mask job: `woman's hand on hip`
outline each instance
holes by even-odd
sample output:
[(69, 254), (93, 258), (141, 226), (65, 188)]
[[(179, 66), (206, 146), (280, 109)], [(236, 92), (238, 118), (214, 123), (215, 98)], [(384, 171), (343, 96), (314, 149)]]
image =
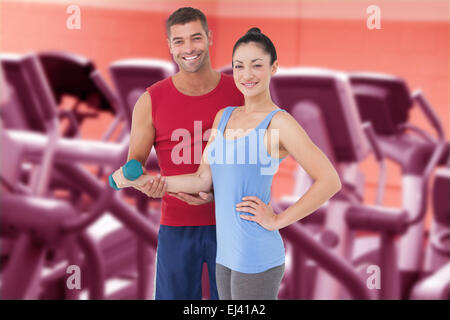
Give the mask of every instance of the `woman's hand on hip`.
[(236, 210), (242, 212), (247, 212), (253, 215), (245, 215), (241, 214), (240, 217), (245, 220), (257, 222), (259, 224), (264, 228), (270, 231), (277, 230), (277, 216), (274, 212), (270, 204), (266, 205), (262, 200), (255, 196), (247, 196), (242, 198), (243, 201), (237, 204), (236, 205)]

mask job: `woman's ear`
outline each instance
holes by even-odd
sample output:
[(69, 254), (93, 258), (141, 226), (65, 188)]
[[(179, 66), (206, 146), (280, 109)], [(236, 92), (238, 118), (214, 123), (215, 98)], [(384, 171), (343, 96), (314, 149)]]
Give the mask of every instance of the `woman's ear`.
[(276, 60), (273, 64), (271, 68), (271, 75), (273, 76), (276, 72), (278, 68), (278, 60)]

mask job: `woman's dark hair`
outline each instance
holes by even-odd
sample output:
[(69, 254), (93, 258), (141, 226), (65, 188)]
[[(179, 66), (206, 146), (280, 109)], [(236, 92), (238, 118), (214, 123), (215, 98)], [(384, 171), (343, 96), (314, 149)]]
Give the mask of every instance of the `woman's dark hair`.
[[(277, 59), (277, 55), (275, 47), (272, 42), (265, 34), (261, 33), (260, 29), (256, 27), (252, 27), (254, 28), (249, 29), (245, 35), (238, 39), (233, 48), (232, 57), (233, 57), (236, 50), (241, 44), (245, 44), (251, 42), (253, 42), (260, 46), (264, 51), (270, 55), (271, 59), (271, 66)], [(233, 67), (233, 60), (232, 65)]]
[(166, 28), (167, 36), (170, 37), (170, 27), (173, 25), (179, 24), (183, 25), (187, 23), (199, 20), (201, 24), (207, 35), (208, 33), (208, 26), (206, 18), (204, 14), (200, 10), (190, 7), (184, 7), (178, 9), (170, 15), (166, 22)]

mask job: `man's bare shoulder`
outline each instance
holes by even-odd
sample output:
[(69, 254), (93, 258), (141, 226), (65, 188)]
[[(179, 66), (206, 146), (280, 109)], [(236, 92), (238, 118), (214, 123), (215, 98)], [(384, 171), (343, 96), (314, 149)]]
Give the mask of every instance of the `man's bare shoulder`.
[(145, 119), (149, 120), (152, 124), (152, 108), (151, 97), (148, 91), (143, 92), (136, 102), (133, 111), (133, 118), (137, 119), (141, 119), (138, 121), (142, 121)]
[(138, 100), (139, 103), (146, 104), (150, 104), (151, 106), (151, 98), (150, 94), (147, 90), (143, 93), (142, 93)]
[(136, 103), (134, 108), (135, 110), (138, 109), (138, 111), (147, 111), (147, 112), (151, 110), (151, 97), (148, 91), (145, 91), (145, 92), (141, 94)]

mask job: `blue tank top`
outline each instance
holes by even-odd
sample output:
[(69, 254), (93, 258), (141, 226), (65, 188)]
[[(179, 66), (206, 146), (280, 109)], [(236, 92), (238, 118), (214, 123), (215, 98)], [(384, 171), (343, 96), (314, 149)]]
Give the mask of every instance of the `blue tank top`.
[(220, 120), (216, 137), (209, 147), (207, 155), (211, 170), (214, 190), (216, 222), (217, 246), (216, 262), (236, 271), (246, 273), (259, 273), (284, 263), (285, 259), (285, 249), (279, 231), (270, 231), (255, 222), (242, 219), (239, 214), (250, 214), (240, 211), (236, 211), (236, 204), (243, 201), (243, 196), (257, 196), (266, 204), (270, 203), (272, 179), (278, 168), (279, 164), (284, 158), (278, 158), (270, 156), (264, 143), (264, 134), (274, 114), (282, 109), (272, 110), (260, 124), (246, 135), (236, 134), (237, 139), (225, 139), (224, 130), (231, 114), (236, 107), (226, 107)]

